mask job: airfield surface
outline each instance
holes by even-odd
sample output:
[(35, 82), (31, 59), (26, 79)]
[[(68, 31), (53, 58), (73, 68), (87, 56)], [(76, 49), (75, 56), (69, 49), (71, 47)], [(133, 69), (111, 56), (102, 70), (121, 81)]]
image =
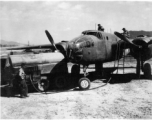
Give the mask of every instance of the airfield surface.
[[(127, 82), (121, 82), (129, 76), (124, 75), (119, 82), (110, 83), (106, 83), (101, 80), (96, 80), (91, 83), (91, 88), (86, 91), (80, 91), (76, 89), (72, 89), (63, 91), (49, 91), (45, 94), (34, 92), (29, 93), (30, 97), (23, 99), (16, 97), (9, 97), (11, 98), (1, 96), (1, 118), (4, 119), (101, 119), (105, 118), (110, 119), (123, 119), (121, 118), (130, 119), (152, 119), (152, 80), (142, 79), (141, 80), (137, 79), (132, 79)], [(129, 70), (129, 72), (135, 72), (135, 70)], [(112, 64), (107, 64), (108, 66)]]
[(152, 81), (148, 80), (132, 80), (131, 82), (127, 83), (112, 84), (108, 84), (104, 86), (102, 82), (98, 80), (91, 83), (91, 89), (86, 91), (75, 91), (71, 90), (59, 92), (47, 92), (47, 94), (35, 93), (29, 93), (30, 97), (23, 99), (16, 97), (9, 98), (5, 97), (1, 97), (1, 118), (4, 119), (99, 119), (106, 118), (111, 119), (115, 118), (119, 119), (124, 118), (131, 119), (140, 118), (144, 119), (149, 118), (147, 119), (152, 119)]

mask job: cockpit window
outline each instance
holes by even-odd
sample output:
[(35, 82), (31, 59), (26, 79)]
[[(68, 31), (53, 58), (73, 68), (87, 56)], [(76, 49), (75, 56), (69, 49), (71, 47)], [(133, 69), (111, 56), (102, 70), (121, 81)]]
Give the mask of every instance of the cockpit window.
[(100, 39), (103, 39), (103, 37), (101, 33), (99, 33), (100, 37)]
[(100, 39), (102, 39), (102, 34), (101, 34), (98, 32), (85, 32), (82, 34), (87, 35), (92, 35), (98, 37)]
[(82, 41), (84, 42), (79, 42), (75, 45), (77, 45), (77, 48), (84, 48), (85, 46), (85, 48), (93, 46), (95, 44), (91, 41)]

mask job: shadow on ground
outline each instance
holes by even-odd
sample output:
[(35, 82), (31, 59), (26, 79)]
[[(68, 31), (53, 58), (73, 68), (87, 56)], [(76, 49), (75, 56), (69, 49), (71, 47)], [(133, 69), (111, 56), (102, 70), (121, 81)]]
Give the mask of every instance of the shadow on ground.
[[(101, 82), (106, 83), (94, 88), (90, 88), (89, 90), (97, 89), (101, 87), (104, 87), (108, 83), (112, 84), (116, 84), (127, 83), (133, 80), (139, 80), (139, 78), (137, 78), (136, 74), (128, 73), (129, 74), (104, 74), (104, 76), (99, 76), (95, 74), (97, 73), (93, 72), (90, 72), (88, 76), (87, 76), (90, 80), (92, 82), (96, 80), (101, 81), (100, 84)], [(80, 89), (78, 87), (78, 82), (79, 78), (83, 77), (83, 75), (81, 74), (78, 76), (71, 76), (70, 74), (69, 79), (70, 77), (70, 83), (69, 81), (68, 86), (67, 88), (58, 90), (51, 87), (49, 89), (47, 92), (43, 92), (43, 94), (53, 94), (63, 92), (69, 92), (80, 91)], [(10, 87), (7, 85), (2, 87), (1, 88), (1, 96), (4, 97), (19, 97), (19, 89), (16, 85), (12, 87)], [(31, 93), (36, 93), (39, 91), (36, 91), (32, 85), (29, 85), (28, 88), (28, 92)], [(144, 77), (142, 74), (140, 77), (141, 80), (145, 78)], [(107, 71), (105, 72), (107, 73)], [(88, 91), (87, 89), (86, 91)]]

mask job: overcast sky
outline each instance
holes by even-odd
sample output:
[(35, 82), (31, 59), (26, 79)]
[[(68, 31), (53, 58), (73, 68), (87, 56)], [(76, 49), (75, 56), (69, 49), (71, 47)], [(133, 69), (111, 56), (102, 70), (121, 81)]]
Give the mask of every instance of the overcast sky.
[(127, 1), (129, 2), (124, 1), (120, 2), (120, 1), (89, 1), (43, 1), (45, 2), (39, 1), (23, 1), (25, 2), (19, 1), (9, 1), (3, 2), (5, 1), (0, 1), (0, 39), (8, 41), (14, 41), (22, 43), (28, 43), (28, 40), (32, 44), (45, 44), (49, 43), (44, 31), (47, 30), (49, 31), (56, 42), (63, 40), (70, 40), (75, 37), (81, 34), (82, 31), (90, 29), (96, 29), (95, 24), (99, 23), (104, 27), (107, 32), (114, 31), (122, 32), (123, 26), (129, 30), (141, 30), (152, 31), (152, 2), (148, 1), (147, 2), (143, 1)]

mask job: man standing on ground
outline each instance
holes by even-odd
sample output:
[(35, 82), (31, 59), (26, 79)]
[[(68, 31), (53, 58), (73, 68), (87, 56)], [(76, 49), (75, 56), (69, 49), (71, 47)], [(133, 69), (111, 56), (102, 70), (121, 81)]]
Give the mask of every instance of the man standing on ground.
[(22, 62), (21, 67), (19, 70), (19, 85), (21, 98), (23, 98), (28, 97), (27, 93), (28, 95), (28, 89), (25, 79), (26, 75), (24, 71), (25, 67), (25, 64), (23, 63)]

